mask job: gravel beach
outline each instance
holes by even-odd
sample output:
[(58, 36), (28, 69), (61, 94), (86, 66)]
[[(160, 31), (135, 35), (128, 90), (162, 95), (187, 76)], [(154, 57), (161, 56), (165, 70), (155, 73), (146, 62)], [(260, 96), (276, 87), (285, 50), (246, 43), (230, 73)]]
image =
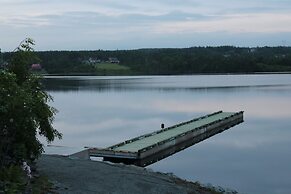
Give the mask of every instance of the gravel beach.
[(65, 194), (80, 194), (84, 193), (93, 194), (144, 194), (148, 193), (155, 194), (211, 194), (218, 193), (202, 187), (199, 184), (186, 181), (174, 176), (169, 176), (171, 175), (155, 172), (144, 168), (133, 166), (129, 166), (121, 164), (112, 164), (104, 162), (94, 161), (89, 160), (71, 159), (69, 157), (54, 155), (43, 155), (37, 162), (37, 168), (40, 174), (47, 176), (54, 185), (52, 190), (56, 193)]

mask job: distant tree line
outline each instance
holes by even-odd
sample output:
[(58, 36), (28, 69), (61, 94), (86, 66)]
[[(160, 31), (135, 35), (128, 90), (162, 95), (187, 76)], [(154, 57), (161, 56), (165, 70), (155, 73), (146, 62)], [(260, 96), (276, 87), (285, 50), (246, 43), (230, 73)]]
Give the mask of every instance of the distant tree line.
[[(50, 74), (87, 74), (102, 75), (111, 74), (118, 75), (121, 73), (117, 71), (104, 72), (97, 69), (92, 65), (82, 62), (89, 58), (94, 58), (106, 61), (110, 57), (116, 57), (120, 61), (120, 65), (126, 66), (131, 69), (126, 74), (143, 75), (155, 75), (160, 74), (164, 75), (179, 74), (215, 73), (241, 73), (264, 72), (278, 72), (291, 71), (291, 47), (256, 47), (252, 48), (244, 47), (223, 46), (219, 47), (208, 47), (174, 48), (152, 49), (124, 50), (106, 51), (102, 50), (90, 51), (49, 51), (35, 52), (41, 60), (42, 67)], [(3, 53), (3, 61), (9, 61), (12, 53)]]

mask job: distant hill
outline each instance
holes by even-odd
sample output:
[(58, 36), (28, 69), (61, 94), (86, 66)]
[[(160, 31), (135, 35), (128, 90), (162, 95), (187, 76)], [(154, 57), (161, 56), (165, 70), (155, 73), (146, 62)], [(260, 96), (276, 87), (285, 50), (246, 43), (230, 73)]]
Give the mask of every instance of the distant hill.
[[(223, 46), (219, 47), (208, 47), (174, 48), (152, 49), (125, 50), (107, 51), (102, 50), (90, 51), (48, 51), (36, 52), (41, 60), (42, 67), (50, 74), (79, 74), (102, 75), (160, 75), (183, 74), (212, 73), (242, 73), (265, 72), (282, 72), (291, 71), (291, 47), (258, 47), (252, 48), (244, 47)], [(3, 53), (3, 60), (8, 62), (12, 53)]]

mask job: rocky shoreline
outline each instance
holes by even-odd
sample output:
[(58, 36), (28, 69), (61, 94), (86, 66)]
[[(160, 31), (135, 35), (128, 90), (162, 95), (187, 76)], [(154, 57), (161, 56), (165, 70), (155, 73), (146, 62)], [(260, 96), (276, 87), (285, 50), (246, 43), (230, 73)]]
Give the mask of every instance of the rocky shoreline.
[(69, 194), (92, 193), (109, 194), (143, 194), (147, 193), (168, 194), (206, 194), (229, 193), (238, 193), (234, 191), (227, 191), (221, 188), (211, 187), (205, 187), (198, 183), (189, 182), (179, 178), (171, 174), (166, 174), (152, 171), (144, 168), (119, 164), (112, 164), (105, 162), (94, 161), (88, 160), (72, 159), (68, 157), (56, 155), (42, 155), (37, 162), (37, 168), (40, 174), (46, 176), (53, 184), (52, 193)]

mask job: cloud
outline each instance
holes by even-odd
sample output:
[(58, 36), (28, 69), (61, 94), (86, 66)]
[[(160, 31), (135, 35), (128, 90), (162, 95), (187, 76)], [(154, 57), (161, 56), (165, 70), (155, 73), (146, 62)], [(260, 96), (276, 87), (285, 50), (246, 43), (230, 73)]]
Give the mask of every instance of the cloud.
[[(41, 49), (104, 49), (154, 47), (181, 47), (196, 46), (192, 43), (213, 45), (222, 44), (234, 45), (243, 43), (248, 45), (254, 44), (253, 40), (267, 37), (261, 42), (256, 40), (256, 45), (268, 43), (272, 46), (283, 40), (291, 45), (290, 37), (291, 27), (287, 24), (291, 23), (291, 4), (285, 0), (238, 0), (230, 2), (229, 0), (207, 0), (203, 1), (193, 0), (180, 1), (176, 0), (151, 0), (147, 1), (137, 0), (126, 0), (122, 1), (110, 0), (101, 0), (97, 2), (92, 0), (83, 1), (77, 0), (68, 1), (48, 0), (39, 1), (33, 0), (25, 0), (13, 1), (2, 0), (0, 10), (0, 43), (3, 50), (11, 50), (15, 43), (28, 35), (34, 38), (42, 44)], [(221, 40), (211, 38), (218, 35)], [(275, 35), (271, 38), (270, 33)]]
[(205, 32), (220, 32), (243, 33), (251, 33), (255, 32), (260, 33), (272, 33), (291, 32), (291, 26), (285, 24), (291, 23), (291, 14), (242, 14), (238, 15), (226, 15), (222, 17), (217, 16), (215, 20), (205, 21), (188, 21), (161, 23), (154, 27), (154, 31), (158, 33), (182, 33)]

